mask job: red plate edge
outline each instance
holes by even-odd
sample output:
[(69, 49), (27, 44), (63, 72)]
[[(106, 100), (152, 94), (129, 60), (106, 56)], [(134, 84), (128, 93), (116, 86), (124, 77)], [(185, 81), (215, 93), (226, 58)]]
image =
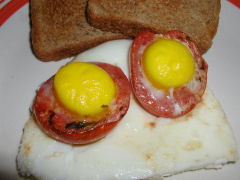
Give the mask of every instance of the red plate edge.
[(239, 8), (240, 8), (240, 0), (227, 0), (230, 2)]
[[(12, 0), (5, 5), (5, 6), (0, 9), (0, 27), (2, 26), (5, 21), (19, 9), (27, 3), (30, 1), (28, 0)], [(0, 1), (0, 2), (4, 2), (2, 1)]]

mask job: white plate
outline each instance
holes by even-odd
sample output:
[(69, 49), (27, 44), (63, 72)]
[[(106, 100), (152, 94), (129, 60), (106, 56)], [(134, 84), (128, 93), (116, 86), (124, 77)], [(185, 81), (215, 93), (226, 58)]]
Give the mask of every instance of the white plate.
[[(0, 179), (20, 179), (17, 173), (16, 166), (16, 157), (23, 127), (29, 116), (29, 107), (34, 97), (35, 91), (41, 83), (56, 72), (59, 67), (71, 59), (67, 59), (57, 62), (51, 62), (45, 63), (36, 59), (31, 50), (30, 35), (29, 5), (27, 4), (18, 11), (0, 27)], [(214, 39), (213, 47), (203, 56), (209, 64), (208, 85), (213, 91), (226, 113), (228, 120), (232, 127), (240, 149), (240, 133), (239, 129), (240, 125), (240, 73), (240, 9), (228, 2), (223, 0), (218, 31)], [(227, 165), (219, 170), (204, 170), (189, 172), (166, 178), (169, 180), (189, 180), (193, 179), (197, 180), (204, 179), (206, 180), (211, 179), (226, 180), (224, 179), (240, 180), (240, 162)]]

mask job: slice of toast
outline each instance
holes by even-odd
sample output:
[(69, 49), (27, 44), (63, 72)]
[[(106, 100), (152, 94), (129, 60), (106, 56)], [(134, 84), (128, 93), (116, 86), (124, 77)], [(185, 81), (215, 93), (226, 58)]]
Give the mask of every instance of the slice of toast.
[(117, 39), (125, 38), (127, 37), (119, 33), (104, 32), (89, 25), (86, 19), (86, 10), (87, 0), (55, 0), (57, 1), (49, 0), (31, 0), (30, 2), (31, 24), (32, 22), (31, 33), (31, 37), (33, 49), (34, 52), (37, 57), (38, 58), (44, 61), (57, 60), (73, 56), (85, 50), (95, 46), (103, 42), (110, 40)]
[(213, 38), (217, 30), (219, 19), (220, 8), (221, 8), (220, 0), (203, 0), (199, 1), (193, 0), (171, 0), (167, 1), (163, 0), (154, 1), (150, 0), (134, 0), (130, 1), (126, 0), (89, 0), (87, 12), (88, 12), (88, 19), (91, 25), (99, 29), (115, 32), (120, 32), (129, 36), (136, 36), (141, 31), (145, 29), (149, 29), (155, 33), (163, 33), (169, 30), (180, 30), (190, 35), (197, 43), (202, 54), (205, 52), (211, 47)]

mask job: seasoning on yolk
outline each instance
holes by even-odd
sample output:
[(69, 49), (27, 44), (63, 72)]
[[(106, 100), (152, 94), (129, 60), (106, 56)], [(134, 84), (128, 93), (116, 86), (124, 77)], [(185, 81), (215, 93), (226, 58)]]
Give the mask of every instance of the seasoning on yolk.
[(179, 42), (175, 40), (165, 39), (158, 39), (146, 48), (144, 52), (142, 61), (143, 69), (147, 77), (154, 87), (161, 89), (167, 89), (180, 86), (190, 81), (195, 73), (195, 62), (191, 53), (187, 47)]
[(94, 115), (99, 113), (104, 109), (101, 107), (110, 105), (112, 101), (116, 94), (116, 87), (114, 82), (108, 73), (96, 65), (90, 63), (78, 62), (74, 62), (66, 65), (61, 68), (56, 74), (54, 80), (54, 88), (57, 96), (61, 103), (68, 109), (80, 115)]

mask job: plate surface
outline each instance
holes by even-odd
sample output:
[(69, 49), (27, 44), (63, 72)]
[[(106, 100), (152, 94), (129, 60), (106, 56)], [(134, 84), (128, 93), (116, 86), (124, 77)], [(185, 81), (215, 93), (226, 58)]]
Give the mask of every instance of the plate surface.
[[(30, 41), (30, 31), (29, 4), (26, 4), (6, 21), (0, 28), (0, 148), (0, 179), (20, 179), (17, 173), (16, 166), (16, 157), (23, 127), (29, 116), (29, 108), (35, 95), (35, 91), (41, 83), (56, 72), (58, 68), (70, 60), (69, 58), (58, 62), (40, 62), (32, 53)], [(208, 80), (208, 87), (213, 90), (214, 94), (220, 102), (227, 116), (229, 122), (234, 132), (238, 145), (240, 151), (240, 130), (239, 132), (240, 122), (239, 114), (240, 108), (240, 69), (240, 39), (239, 35), (240, 29), (240, 9), (226, 1), (222, 1), (219, 26), (213, 45), (209, 51), (203, 56), (209, 65)], [(166, 178), (169, 180), (203, 180), (214, 179), (223, 180), (227, 179), (236, 180), (240, 180), (240, 162), (227, 165), (219, 170), (204, 170), (189, 172)]]

